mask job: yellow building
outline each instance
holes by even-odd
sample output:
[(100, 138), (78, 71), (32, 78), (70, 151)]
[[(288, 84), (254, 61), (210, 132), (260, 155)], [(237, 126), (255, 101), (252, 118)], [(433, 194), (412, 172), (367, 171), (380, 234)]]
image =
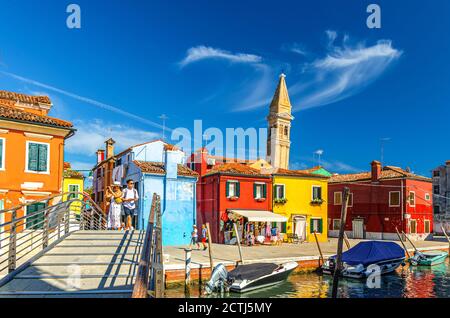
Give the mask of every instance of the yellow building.
[(327, 184), (328, 177), (318, 174), (297, 170), (276, 169), (273, 173), (273, 185), (274, 189), (273, 202), (273, 212), (287, 217), (288, 221), (284, 228), (280, 231), (287, 233), (290, 238), (294, 233), (300, 241), (315, 242), (314, 233), (315, 230), (319, 241), (323, 242), (327, 241), (327, 230), (328, 226), (327, 215)]
[[(84, 190), (84, 176), (79, 172), (71, 169), (70, 163), (65, 162), (64, 165), (63, 193), (73, 192), (77, 192), (82, 193)], [(79, 212), (81, 209), (81, 202), (75, 202), (71, 204), (71, 209), (75, 212)], [(63, 200), (66, 201), (72, 199), (77, 195), (74, 194), (64, 195)], [(84, 198), (81, 194), (77, 197), (81, 200)]]

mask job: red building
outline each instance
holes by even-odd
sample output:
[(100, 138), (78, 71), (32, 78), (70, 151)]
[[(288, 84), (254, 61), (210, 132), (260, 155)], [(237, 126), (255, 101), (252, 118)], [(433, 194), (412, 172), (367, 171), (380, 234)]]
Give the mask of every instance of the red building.
[(228, 220), (228, 213), (232, 210), (247, 210), (272, 211), (272, 181), (271, 176), (267, 174), (263, 174), (258, 170), (245, 163), (232, 162), (224, 163), (224, 158), (220, 158), (208, 155), (207, 150), (203, 149), (192, 155), (191, 160), (191, 169), (199, 173), (200, 176), (197, 185), (197, 227), (209, 222), (211, 231), (212, 241), (216, 243), (223, 243), (225, 238), (225, 226)]
[(345, 230), (349, 237), (357, 238), (397, 240), (396, 227), (401, 233), (402, 229), (411, 239), (420, 240), (426, 239), (433, 231), (432, 179), (414, 174), (407, 170), (391, 166), (382, 167), (379, 161), (372, 161), (370, 172), (334, 176), (329, 180), (328, 193), (328, 205), (329, 235), (336, 237), (340, 227), (340, 219), (342, 204), (342, 196), (344, 187), (349, 187), (350, 193)]

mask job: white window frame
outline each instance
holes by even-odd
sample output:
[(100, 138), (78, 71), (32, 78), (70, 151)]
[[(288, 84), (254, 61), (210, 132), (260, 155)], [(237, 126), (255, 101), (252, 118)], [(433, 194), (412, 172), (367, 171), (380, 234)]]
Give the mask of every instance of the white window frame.
[[(236, 180), (228, 180), (225, 182), (229, 183), (229, 187), (228, 189), (229, 191), (227, 199), (228, 198), (232, 198), (237, 196), (237, 184), (240, 182)], [(231, 184), (234, 184), (234, 192), (232, 195), (231, 192)]]
[[(401, 192), (399, 191), (390, 191), (389, 194), (389, 207), (400, 207), (401, 203)], [(399, 200), (399, 204), (397, 205), (393, 205), (391, 201), (391, 194), (393, 193), (398, 193)]]
[[(354, 201), (353, 203), (354, 198), (354, 194), (353, 193), (349, 193), (349, 197), (348, 201), (349, 201), (348, 207), (353, 207)], [(351, 196), (351, 200), (350, 202), (350, 198)], [(351, 201), (351, 205), (350, 203)]]
[[(341, 191), (337, 191), (333, 193), (334, 202), (333, 200), (334, 205), (342, 205), (343, 197), (343, 196)], [(340, 196), (340, 201), (342, 202), (338, 203), (337, 204), (336, 196), (338, 193)]]
[[(258, 200), (259, 199), (266, 199), (263, 196), (264, 189), (265, 183), (263, 182), (254, 182), (255, 186), (255, 195), (254, 199)], [(258, 186), (260, 189), (260, 195), (258, 198), (257, 194), (257, 190)]]
[(341, 220), (339, 219), (334, 219), (332, 220), (333, 230), (340, 230), (340, 228), (338, 229), (336, 229), (335, 224), (336, 221), (339, 222), (340, 227), (341, 225)]
[(6, 169), (5, 164), (6, 166), (6, 138), (2, 137), (0, 137), (0, 139), (2, 142), (2, 161), (0, 162), (1, 166), (0, 167), (0, 171), (5, 171)]
[[(274, 184), (275, 199), (285, 199), (286, 197), (286, 188), (285, 184), (277, 183), (278, 184)], [(284, 196), (282, 198), (278, 197), (277, 190), (276, 186), (280, 186), (283, 187), (283, 192)]]
[(426, 193), (425, 195), (425, 199), (426, 201), (430, 201), (431, 200), (431, 196), (430, 193)]
[[(424, 233), (428, 233), (428, 235), (431, 231), (431, 221), (426, 219), (424, 221)], [(430, 231), (426, 232), (425, 230), (426, 228), (425, 224), (428, 223), (428, 230)]]
[(320, 199), (323, 200), (323, 196), (322, 189), (323, 187), (320, 185), (312, 185), (311, 188), (311, 201), (315, 200), (314, 199), (314, 188), (320, 188), (321, 190), (321, 195)]
[[(408, 203), (410, 207), (415, 207), (416, 205), (416, 196), (415, 191), (409, 191), (408, 198)], [(414, 203), (412, 206), (411, 201), (411, 194), (415, 195), (414, 196)]]
[[(41, 174), (50, 174), (50, 150), (51, 152), (50, 144), (48, 143), (33, 141), (26, 141), (26, 146), (25, 165), (25, 171), (26, 173)], [(45, 171), (31, 171), (28, 166), (29, 160), (28, 155), (29, 157), (29, 145), (30, 143), (37, 144), (47, 145), (47, 170)]]
[[(409, 228), (410, 234), (417, 234), (417, 225), (418, 223), (416, 219), (410, 219), (409, 225), (410, 229)], [(415, 231), (413, 232), (411, 231), (412, 227), (412, 223), (414, 222), (415, 224)]]
[[(68, 184), (67, 189), (69, 193), (70, 191), (70, 187), (72, 186), (76, 186), (78, 190), (75, 192), (81, 192), (80, 189), (80, 185), (78, 184)], [(73, 198), (76, 199), (76, 198), (77, 197)], [(68, 196), (69, 198), (69, 195)]]
[[(321, 219), (322, 223), (322, 232), (317, 232), (318, 234), (322, 234), (324, 233), (323, 222), (324, 224), (323, 219), (322, 217), (311, 217), (312, 222), (313, 221), (312, 223), (314, 223), (314, 220), (320, 221)], [(312, 227), (310, 230), (310, 233), (313, 233), (314, 231), (314, 230)]]

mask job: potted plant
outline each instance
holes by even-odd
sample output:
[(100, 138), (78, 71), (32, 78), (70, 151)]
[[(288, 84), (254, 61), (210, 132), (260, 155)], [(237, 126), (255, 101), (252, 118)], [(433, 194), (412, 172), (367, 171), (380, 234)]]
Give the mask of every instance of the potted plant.
[(232, 196), (228, 197), (228, 200), (233, 201), (237, 201), (238, 199), (238, 197), (236, 196)]
[(258, 202), (263, 202), (267, 199), (265, 198), (256, 198), (254, 199)]
[(311, 203), (312, 204), (316, 205), (320, 205), (325, 201), (321, 198), (316, 198), (312, 200)]
[(287, 201), (287, 199), (285, 198), (277, 198), (274, 200), (275, 204), (285, 204)]

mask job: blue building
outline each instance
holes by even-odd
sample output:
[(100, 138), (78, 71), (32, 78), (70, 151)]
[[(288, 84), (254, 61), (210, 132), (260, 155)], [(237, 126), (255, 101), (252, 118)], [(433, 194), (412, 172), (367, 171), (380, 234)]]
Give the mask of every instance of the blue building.
[(131, 147), (116, 156), (116, 161), (113, 176), (113, 181), (119, 181), (125, 186), (126, 180), (130, 179), (134, 181), (140, 197), (138, 204), (138, 213), (136, 223), (137, 229), (145, 229), (147, 224), (152, 201), (153, 193), (157, 193), (161, 198), (163, 245), (169, 246), (189, 244), (192, 227), (196, 222), (196, 185), (198, 174), (185, 166), (185, 153), (175, 147), (160, 140)]

